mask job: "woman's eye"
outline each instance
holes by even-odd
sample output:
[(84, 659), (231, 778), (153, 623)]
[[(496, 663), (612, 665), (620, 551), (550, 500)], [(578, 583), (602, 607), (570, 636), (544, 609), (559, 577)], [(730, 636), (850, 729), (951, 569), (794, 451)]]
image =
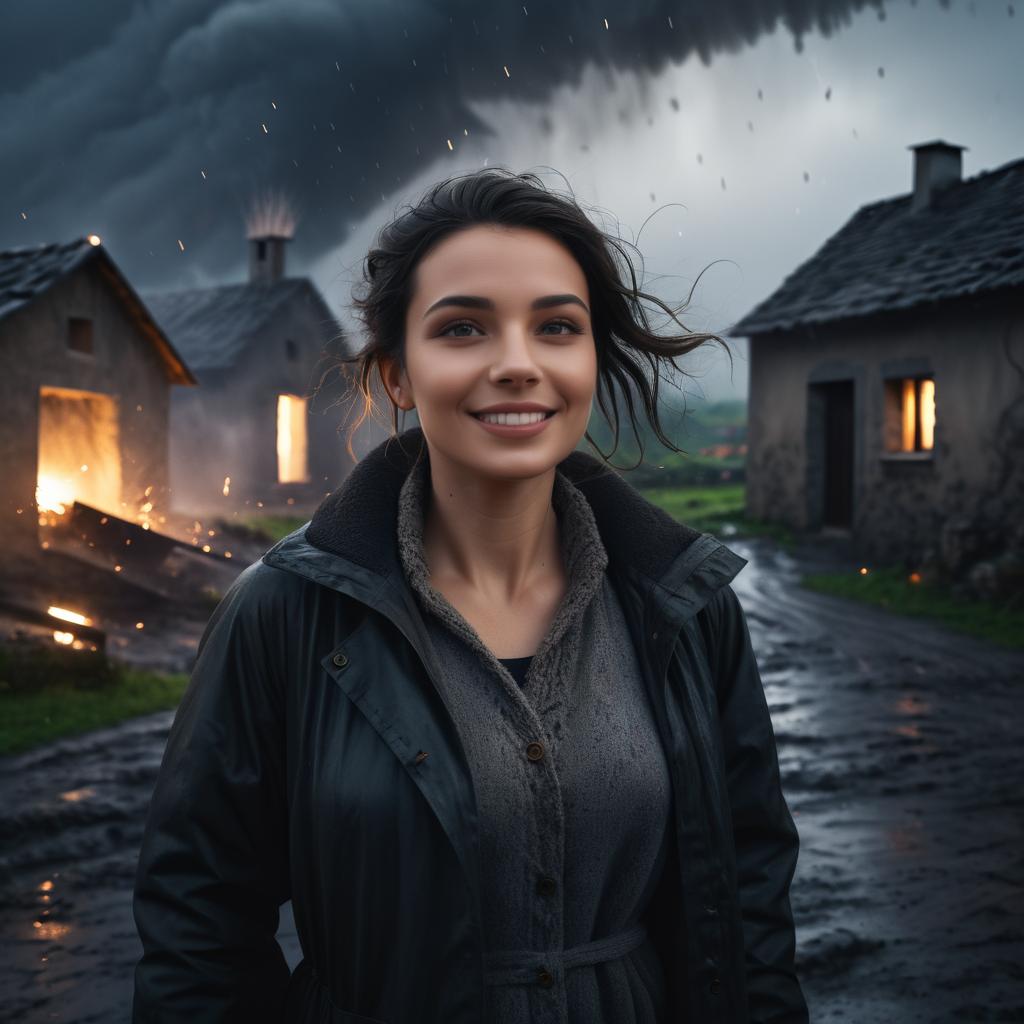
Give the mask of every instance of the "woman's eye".
[(566, 320), (557, 320), (548, 322), (543, 326), (547, 327), (549, 326), (564, 327), (568, 329), (565, 333), (582, 333), (582, 331), (577, 325), (570, 321)]
[[(583, 333), (581, 329), (571, 321), (565, 320), (551, 320), (542, 325), (542, 328), (553, 327), (563, 327), (567, 330), (555, 332), (557, 334), (576, 334)], [(458, 328), (469, 328), (474, 330), (478, 330), (475, 324), (465, 321), (460, 321), (451, 324), (446, 327), (440, 332), (440, 336), (464, 338), (472, 336), (466, 333), (456, 334), (449, 334)]]
[(462, 321), (450, 325), (441, 332), (441, 336), (447, 336), (464, 338), (470, 336), (467, 334), (449, 335), (449, 332), (462, 327), (475, 329), (475, 325), (468, 322)]

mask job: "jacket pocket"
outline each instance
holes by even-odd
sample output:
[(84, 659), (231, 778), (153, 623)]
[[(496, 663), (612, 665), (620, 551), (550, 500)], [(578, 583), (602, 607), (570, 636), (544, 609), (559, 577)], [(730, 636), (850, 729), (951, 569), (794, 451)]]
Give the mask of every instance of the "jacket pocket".
[(289, 1024), (388, 1024), (380, 1019), (343, 1010), (334, 1005), (327, 989), (319, 979), (313, 968), (303, 959), (290, 977), (283, 1020)]

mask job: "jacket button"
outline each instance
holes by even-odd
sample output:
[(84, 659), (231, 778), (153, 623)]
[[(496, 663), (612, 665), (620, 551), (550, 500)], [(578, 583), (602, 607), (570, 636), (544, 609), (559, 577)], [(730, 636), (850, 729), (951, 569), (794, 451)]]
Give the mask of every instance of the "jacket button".
[(334, 665), (340, 668), (344, 668), (348, 663), (348, 657), (343, 653), (340, 652), (334, 655), (333, 660)]
[(551, 972), (548, 969), (541, 967), (538, 973), (538, 982), (542, 987), (549, 988), (554, 983), (554, 978)]
[(721, 990), (721, 982), (719, 978), (715, 977), (711, 981), (709, 985), (709, 989), (712, 995), (718, 995)]
[(557, 885), (554, 879), (548, 876), (543, 876), (538, 879), (536, 888), (538, 893), (543, 896), (552, 896), (556, 891)]
[(543, 745), (539, 742), (536, 741), (529, 743), (526, 749), (528, 759), (532, 761), (538, 761), (544, 756), (544, 750)]

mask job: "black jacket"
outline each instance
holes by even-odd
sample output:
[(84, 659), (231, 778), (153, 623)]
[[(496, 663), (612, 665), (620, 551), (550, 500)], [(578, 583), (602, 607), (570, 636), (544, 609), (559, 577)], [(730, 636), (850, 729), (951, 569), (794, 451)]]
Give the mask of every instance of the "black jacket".
[[(241, 575), (210, 619), (188, 689), (176, 714), (149, 811), (136, 880), (134, 911), (144, 950), (135, 975), (134, 1022), (385, 1022), (389, 1024), (485, 1024), (475, 807), (472, 783), (458, 737), (433, 680), (442, 670), (432, 659), (420, 610), (400, 568), (396, 538), (397, 493), (424, 438), (415, 428), (366, 455), (306, 527), (286, 538)], [(591, 503), (637, 651), (672, 774), (676, 839), (651, 921), (672, 985), (672, 1024), (803, 1024), (808, 1014), (794, 970), (794, 932), (788, 892), (797, 857), (798, 836), (781, 792), (774, 736), (744, 616), (729, 582), (746, 562), (715, 539), (678, 524), (591, 456), (576, 451), (558, 466)], [(290, 898), (305, 959), (291, 976), (275, 936), (281, 904)]]

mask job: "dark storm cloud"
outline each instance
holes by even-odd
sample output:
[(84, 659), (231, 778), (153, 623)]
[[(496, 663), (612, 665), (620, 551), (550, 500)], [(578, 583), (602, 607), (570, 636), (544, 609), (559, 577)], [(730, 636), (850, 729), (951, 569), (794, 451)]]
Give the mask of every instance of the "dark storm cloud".
[(756, 2), (598, 4), (587, 0), (558, 4), (348, 0), (241, 0), (220, 4), (183, 0), (170, 3), (41, 4), (20, 1), (3, 8), (5, 62), (0, 77), (6, 121), (0, 179), (4, 201), (0, 246), (60, 241), (94, 230), (102, 234), (123, 267), (141, 287), (180, 284), (188, 268), (218, 279), (230, 273), (241, 259), (242, 211), (258, 188), (285, 188), (301, 214), (297, 257), (312, 259), (343, 241), (348, 225), (435, 160), (456, 170), (464, 133), (487, 134), (466, 103), (479, 99), (544, 100), (555, 86), (577, 83), (586, 64), (653, 75), (669, 63), (738, 49), (783, 26), (797, 45), (811, 30), (829, 34), (866, 6), (881, 10), (879, 0), (771, 0)]

